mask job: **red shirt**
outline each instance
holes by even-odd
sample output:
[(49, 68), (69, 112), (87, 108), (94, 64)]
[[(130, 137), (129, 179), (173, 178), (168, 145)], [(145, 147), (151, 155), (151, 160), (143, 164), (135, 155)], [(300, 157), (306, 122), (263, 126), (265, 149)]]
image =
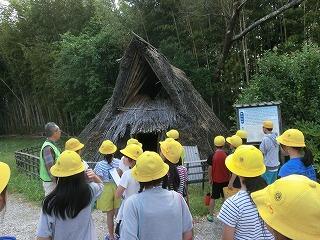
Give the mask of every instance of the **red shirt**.
[(225, 164), (225, 160), (227, 156), (227, 155), (224, 150), (220, 149), (217, 149), (213, 155), (212, 158), (212, 174), (213, 182), (217, 183), (221, 183), (228, 182), (230, 178), (230, 173)]

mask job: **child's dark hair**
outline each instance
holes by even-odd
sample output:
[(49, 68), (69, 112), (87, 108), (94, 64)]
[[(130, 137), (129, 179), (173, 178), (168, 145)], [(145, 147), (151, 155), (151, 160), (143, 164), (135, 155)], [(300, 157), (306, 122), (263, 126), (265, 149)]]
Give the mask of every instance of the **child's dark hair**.
[(139, 193), (141, 193), (145, 188), (149, 188), (157, 186), (160, 186), (161, 182), (163, 182), (166, 178), (167, 180), (167, 175), (165, 175), (165, 176), (159, 179), (154, 180), (147, 182), (139, 182), (140, 186), (140, 188), (138, 192)]
[(305, 166), (306, 167), (307, 167), (311, 165), (314, 163), (313, 155), (310, 149), (309, 149), (305, 147), (301, 148), (295, 147), (293, 148), (301, 152), (301, 153), (305, 153), (304, 154), (302, 158), (302, 161)]
[(266, 181), (260, 176), (256, 176), (258, 177), (243, 177), (243, 182), (245, 185), (248, 193), (250, 194), (254, 192), (262, 189), (268, 186), (267, 185)]
[(245, 138), (242, 139), (242, 144), (247, 144), (247, 139)]
[(178, 191), (180, 184), (180, 178), (179, 173), (177, 167), (177, 165), (170, 162), (171, 161), (165, 160), (165, 164), (166, 162), (169, 166), (168, 176), (163, 182), (163, 188), (166, 188), (170, 190)]
[(108, 154), (104, 155), (104, 160), (108, 162), (108, 164), (111, 164), (113, 158), (113, 154)]
[(6, 207), (6, 199), (7, 185), (0, 194), (0, 196), (1, 196), (3, 200), (4, 208)]

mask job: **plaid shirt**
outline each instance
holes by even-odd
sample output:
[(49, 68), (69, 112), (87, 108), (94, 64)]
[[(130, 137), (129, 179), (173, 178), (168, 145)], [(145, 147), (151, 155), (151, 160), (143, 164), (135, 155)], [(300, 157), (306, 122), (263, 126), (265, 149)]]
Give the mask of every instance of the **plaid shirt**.
[[(43, 150), (43, 158), (46, 166), (51, 165), (49, 164), (53, 165), (55, 161), (55, 154), (53, 150), (50, 146), (46, 146)], [(55, 145), (56, 145), (56, 143), (52, 141), (48, 140), (46, 140)]]

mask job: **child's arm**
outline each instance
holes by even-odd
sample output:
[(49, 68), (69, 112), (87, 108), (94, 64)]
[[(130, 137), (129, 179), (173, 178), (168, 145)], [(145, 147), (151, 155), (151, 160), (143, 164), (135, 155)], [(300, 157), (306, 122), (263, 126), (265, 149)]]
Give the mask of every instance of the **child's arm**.
[(89, 180), (92, 181), (96, 183), (102, 183), (102, 182), (98, 175), (96, 175), (92, 169), (88, 169), (86, 172), (86, 174)]
[(115, 193), (116, 198), (121, 198), (123, 194), (126, 189), (127, 188), (125, 188), (120, 185), (119, 185)]
[(229, 181), (228, 188), (231, 189), (233, 188), (233, 185), (235, 180), (237, 176), (236, 174), (232, 173), (232, 175)]
[(222, 240), (233, 240), (234, 238), (235, 228), (230, 226), (226, 224), (224, 224), (222, 236)]

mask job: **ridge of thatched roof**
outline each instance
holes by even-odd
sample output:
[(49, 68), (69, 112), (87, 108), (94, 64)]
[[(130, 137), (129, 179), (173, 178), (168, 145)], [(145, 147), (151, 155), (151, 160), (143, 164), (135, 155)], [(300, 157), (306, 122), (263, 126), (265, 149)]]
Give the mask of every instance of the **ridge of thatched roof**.
[(217, 134), (225, 133), (226, 129), (188, 79), (183, 71), (171, 65), (165, 56), (155, 48), (140, 37), (134, 34), (133, 38), (130, 43), (121, 60), (119, 73), (112, 96), (103, 108), (81, 133), (80, 137), (85, 143), (84, 155), (97, 160), (98, 157), (97, 150), (103, 140), (108, 139), (117, 142), (127, 134), (131, 136), (138, 133), (164, 132), (171, 128), (175, 128), (182, 132), (181, 137), (183, 145), (198, 145), (201, 155), (204, 156), (206, 151), (211, 149), (212, 141), (212, 137)]

